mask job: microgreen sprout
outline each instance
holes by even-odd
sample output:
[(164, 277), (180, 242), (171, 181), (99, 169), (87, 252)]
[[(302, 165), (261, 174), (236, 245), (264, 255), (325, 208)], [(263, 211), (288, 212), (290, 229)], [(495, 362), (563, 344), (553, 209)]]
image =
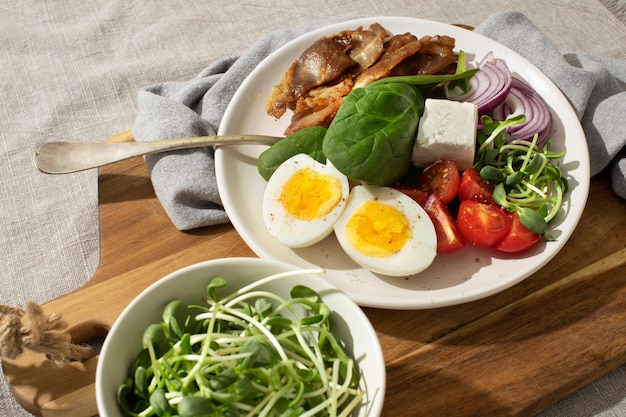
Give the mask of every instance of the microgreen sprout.
[(568, 188), (568, 182), (555, 162), (564, 156), (565, 152), (551, 152), (552, 139), (548, 140), (541, 148), (537, 146), (537, 134), (531, 141), (521, 140), (507, 141), (506, 128), (525, 122), (525, 115), (518, 115), (503, 121), (496, 121), (487, 116), (480, 117), (484, 128), (478, 131), (477, 141), (478, 147), (473, 167), (478, 170), (483, 178), (496, 185), (493, 197), (496, 202), (507, 210), (517, 212), (522, 224), (532, 231), (547, 238), (551, 238), (546, 232), (548, 223), (555, 217), (562, 204), (564, 194)]
[(118, 405), (127, 416), (190, 416), (266, 416), (270, 417), (321, 416), (347, 417), (364, 401), (365, 394), (359, 387), (360, 375), (354, 361), (346, 351), (342, 341), (332, 334), (331, 310), (314, 290), (301, 284), (291, 288), (289, 300), (257, 287), (281, 277), (314, 272), (318, 273), (324, 270), (302, 270), (273, 275), (259, 280), (224, 297), (217, 294), (228, 283), (223, 278), (215, 277), (208, 283), (204, 299), (206, 304), (184, 306), (180, 300), (174, 300), (164, 307), (161, 322), (150, 325), (143, 334), (143, 349), (129, 370), (128, 379), (118, 388)]

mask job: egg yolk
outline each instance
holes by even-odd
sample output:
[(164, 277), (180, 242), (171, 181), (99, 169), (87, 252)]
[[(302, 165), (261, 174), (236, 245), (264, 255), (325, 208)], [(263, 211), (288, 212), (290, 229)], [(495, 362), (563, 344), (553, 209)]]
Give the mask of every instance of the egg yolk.
[(411, 230), (409, 221), (403, 213), (390, 205), (375, 201), (368, 201), (357, 208), (345, 227), (345, 232), (347, 240), (354, 248), (365, 256), (381, 258), (389, 256), (400, 251), (411, 237)]
[(293, 217), (302, 220), (313, 220), (324, 216), (331, 212), (339, 203), (342, 197), (342, 188), (341, 181), (334, 176), (320, 173), (310, 168), (305, 168), (297, 171), (286, 181), (283, 187), (279, 198), (286, 212)]

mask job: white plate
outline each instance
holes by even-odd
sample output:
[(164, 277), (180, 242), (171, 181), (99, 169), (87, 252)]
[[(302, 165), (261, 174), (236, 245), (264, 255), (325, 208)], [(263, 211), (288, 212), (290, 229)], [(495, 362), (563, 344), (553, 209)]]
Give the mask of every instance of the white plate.
[(309, 33), (287, 44), (269, 56), (254, 69), (235, 94), (222, 120), (219, 134), (262, 134), (282, 136), (291, 116), (289, 112), (277, 121), (265, 113), (265, 104), (272, 88), (279, 80), (284, 72), (306, 47), (323, 36), (377, 22), (393, 33), (410, 32), (417, 36), (441, 34), (456, 38), (456, 49), (465, 51), (469, 61), (478, 60), (491, 50), (497, 58), (504, 59), (513, 72), (531, 84), (545, 99), (552, 111), (554, 120), (554, 150), (566, 149), (567, 153), (562, 165), (571, 187), (561, 214), (555, 219), (553, 233), (558, 240), (539, 244), (523, 256), (513, 256), (482, 248), (468, 247), (451, 255), (438, 255), (435, 261), (426, 271), (410, 277), (394, 278), (377, 275), (361, 268), (346, 256), (333, 236), (309, 248), (293, 250), (274, 241), (267, 232), (261, 216), (261, 207), (265, 182), (257, 172), (256, 158), (267, 147), (254, 145), (221, 147), (216, 152), (216, 170), (218, 187), (225, 209), (238, 233), (258, 256), (288, 262), (301, 267), (322, 266), (328, 269), (327, 279), (347, 293), (354, 301), (363, 306), (396, 309), (421, 309), (454, 305), (479, 299), (499, 292), (514, 285), (532, 274), (553, 258), (566, 243), (576, 227), (585, 206), (589, 187), (589, 158), (585, 136), (576, 115), (566, 99), (548, 77), (517, 53), (486, 37), (451, 25), (408, 17), (376, 17), (349, 21), (331, 25)]

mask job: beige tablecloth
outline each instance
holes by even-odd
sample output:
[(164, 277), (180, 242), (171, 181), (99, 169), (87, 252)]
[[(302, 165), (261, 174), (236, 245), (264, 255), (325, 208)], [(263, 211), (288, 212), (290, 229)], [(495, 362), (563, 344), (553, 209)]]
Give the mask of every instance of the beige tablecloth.
[[(341, 2), (293, 0), (288, 2), (269, 0), (246, 2), (236, 0), (137, 2), (114, 0), (90, 2), (75, 0), (0, 0), (0, 268), (0, 304), (23, 305), (30, 299), (41, 303), (80, 287), (91, 277), (98, 267), (99, 248), (96, 171), (60, 176), (47, 176), (39, 173), (32, 164), (32, 152), (38, 143), (54, 139), (99, 141), (131, 127), (136, 115), (136, 93), (141, 87), (165, 81), (188, 81), (209, 64), (221, 58), (242, 53), (260, 37), (282, 28), (328, 19), (332, 16), (401, 15), (476, 26), (497, 11), (517, 10), (525, 14), (563, 51), (578, 51), (626, 60), (626, 22), (623, 5), (617, 0), (531, 0), (522, 2), (494, 0), (448, 0), (396, 1), (346, 0)], [(542, 413), (543, 417), (554, 416), (581, 417), (626, 415), (626, 367), (622, 367)], [(28, 416), (14, 401), (5, 383), (0, 380), (0, 416)]]

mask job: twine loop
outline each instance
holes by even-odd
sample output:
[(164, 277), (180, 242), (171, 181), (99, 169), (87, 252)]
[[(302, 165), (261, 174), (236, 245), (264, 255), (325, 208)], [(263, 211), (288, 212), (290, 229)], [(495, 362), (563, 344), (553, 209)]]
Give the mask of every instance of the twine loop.
[(34, 302), (29, 301), (25, 310), (17, 307), (0, 305), (0, 357), (8, 359), (15, 359), (26, 349), (44, 354), (55, 366), (61, 366), (71, 361), (81, 361), (91, 357), (92, 353), (91, 347), (73, 343), (71, 335), (65, 331), (68, 325), (61, 314), (55, 313), (45, 316), (42, 308)]

